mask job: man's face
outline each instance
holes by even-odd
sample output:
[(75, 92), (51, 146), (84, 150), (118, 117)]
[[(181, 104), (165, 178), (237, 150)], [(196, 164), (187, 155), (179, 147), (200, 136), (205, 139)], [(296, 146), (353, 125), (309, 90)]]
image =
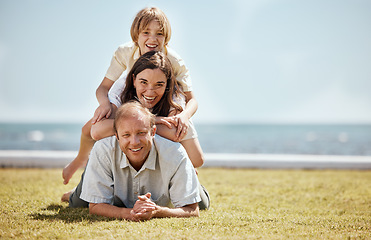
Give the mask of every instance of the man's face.
[(142, 166), (147, 158), (151, 149), (155, 132), (155, 126), (151, 129), (149, 119), (145, 117), (140, 112), (134, 116), (126, 117), (118, 123), (116, 136), (118, 140), (121, 149), (127, 157), (131, 165), (138, 171), (139, 171)]

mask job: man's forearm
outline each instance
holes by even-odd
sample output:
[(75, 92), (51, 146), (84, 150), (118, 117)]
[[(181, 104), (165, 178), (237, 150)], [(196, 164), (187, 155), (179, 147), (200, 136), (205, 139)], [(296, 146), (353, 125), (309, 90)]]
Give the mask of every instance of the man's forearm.
[(133, 220), (132, 217), (132, 215), (130, 213), (132, 209), (126, 208), (122, 208), (114, 206), (109, 204), (101, 203), (97, 204), (91, 203), (89, 205), (89, 210), (90, 214), (93, 214), (107, 217), (120, 219)]
[(177, 217), (181, 218), (190, 217), (198, 217), (199, 215), (199, 210), (198, 203), (194, 203), (183, 207), (175, 208), (161, 207), (159, 206), (155, 213), (153, 217), (159, 218), (166, 217)]

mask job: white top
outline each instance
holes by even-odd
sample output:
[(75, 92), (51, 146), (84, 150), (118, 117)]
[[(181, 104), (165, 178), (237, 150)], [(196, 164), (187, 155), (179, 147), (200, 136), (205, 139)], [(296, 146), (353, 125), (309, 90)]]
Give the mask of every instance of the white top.
[(119, 198), (127, 208), (132, 208), (139, 195), (143, 195), (150, 191), (152, 201), (161, 206), (167, 206), (171, 203), (176, 207), (180, 207), (201, 201), (198, 188), (199, 184), (197, 176), (184, 148), (179, 144), (155, 135), (152, 147), (148, 157), (141, 169), (137, 172), (130, 164), (120, 148), (116, 137), (108, 137), (97, 142), (94, 146), (91, 153), (85, 174), (82, 190), (80, 198), (88, 202), (95, 203), (104, 203), (113, 204), (114, 198)]
[[(130, 71), (133, 66), (135, 62), (140, 56), (139, 47), (136, 46), (134, 42), (129, 42), (119, 46), (115, 52), (112, 58), (110, 66), (107, 71), (105, 77), (115, 82), (122, 74), (126, 70)], [(174, 72), (174, 76), (182, 88), (184, 92), (192, 91), (192, 84), (190, 75), (189, 71), (184, 62), (176, 52), (170, 48), (164, 47), (164, 52), (170, 61)]]

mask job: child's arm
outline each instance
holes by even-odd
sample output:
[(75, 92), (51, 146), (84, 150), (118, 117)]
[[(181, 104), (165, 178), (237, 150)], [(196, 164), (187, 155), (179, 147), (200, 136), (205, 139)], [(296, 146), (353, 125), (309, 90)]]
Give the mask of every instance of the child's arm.
[(109, 90), (112, 86), (114, 82), (106, 77), (105, 77), (99, 86), (96, 91), (96, 96), (99, 103), (99, 106), (96, 110), (92, 119), (92, 124), (94, 124), (99, 121), (103, 118), (109, 118), (112, 112), (111, 104), (108, 98), (108, 92)]

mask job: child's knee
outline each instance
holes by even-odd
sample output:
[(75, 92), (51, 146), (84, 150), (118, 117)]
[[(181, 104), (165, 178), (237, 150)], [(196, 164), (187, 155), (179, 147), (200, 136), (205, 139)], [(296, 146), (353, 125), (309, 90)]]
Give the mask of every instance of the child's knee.
[(90, 135), (91, 129), (91, 125), (90, 121), (86, 123), (82, 128), (82, 133), (84, 136), (91, 137), (91, 133)]
[(93, 127), (94, 128), (91, 128), (90, 134), (93, 140), (97, 141), (101, 139), (102, 139), (102, 135), (101, 137), (99, 130), (98, 132), (97, 129)]

